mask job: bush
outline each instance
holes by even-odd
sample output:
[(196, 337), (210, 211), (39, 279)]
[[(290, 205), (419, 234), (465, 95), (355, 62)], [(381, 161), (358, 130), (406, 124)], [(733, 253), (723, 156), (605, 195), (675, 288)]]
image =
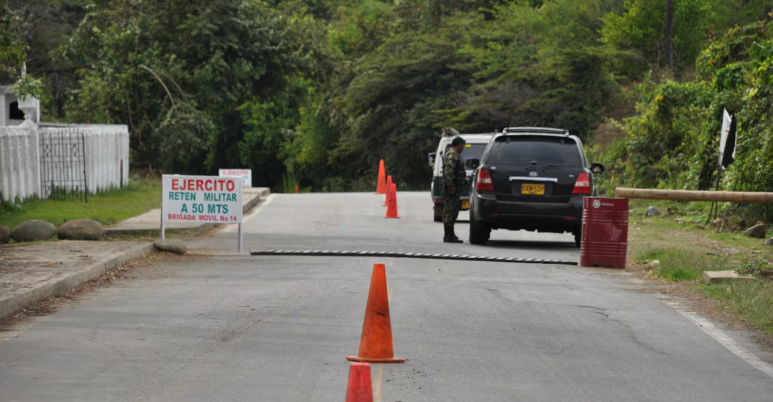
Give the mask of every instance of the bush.
[[(616, 184), (646, 188), (713, 189), (717, 179), (718, 145), (724, 109), (737, 120), (738, 137), (735, 163), (730, 166), (721, 185), (723, 190), (763, 192), (773, 188), (773, 116), (769, 112), (773, 106), (773, 42), (771, 38), (770, 22), (760, 22), (729, 31), (725, 37), (714, 41), (701, 55), (697, 63), (697, 77), (691, 81), (683, 82), (656, 79), (650, 74), (637, 88), (637, 115), (624, 121), (625, 136), (620, 140), (606, 144), (603, 149), (591, 147), (590, 153), (598, 160), (607, 162)], [(736, 205), (726, 204), (723, 212), (743, 216), (750, 221), (773, 219), (773, 205)]]

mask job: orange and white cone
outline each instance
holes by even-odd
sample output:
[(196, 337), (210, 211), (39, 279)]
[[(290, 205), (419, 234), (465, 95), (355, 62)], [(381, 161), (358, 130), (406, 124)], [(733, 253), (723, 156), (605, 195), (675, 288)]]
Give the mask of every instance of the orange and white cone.
[(387, 190), (386, 181), (386, 177), (384, 160), (381, 160), (380, 163), (378, 177), (377, 189), (376, 194), (385, 194)]
[(388, 192), (387, 206), (387, 210), (385, 218), (395, 218), (399, 219), (397, 203), (396, 188), (396, 184), (393, 183), (391, 187), (391, 191)]
[(391, 325), (385, 268), (385, 264), (375, 264), (372, 275), (358, 356), (348, 356), (347, 360), (358, 362), (381, 363), (403, 363), (406, 359), (394, 358)]

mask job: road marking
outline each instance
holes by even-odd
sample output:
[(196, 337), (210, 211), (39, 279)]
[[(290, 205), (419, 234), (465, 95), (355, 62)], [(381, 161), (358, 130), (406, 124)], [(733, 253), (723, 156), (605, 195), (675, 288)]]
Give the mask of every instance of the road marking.
[(379, 363), (378, 379), (375, 386), (373, 391), (374, 393), (374, 402), (382, 402), (382, 389), (384, 369), (384, 363)]
[[(251, 210), (247, 215), (243, 217), (242, 225), (244, 225), (250, 220), (260, 213), (263, 209), (265, 207), (271, 203), (274, 198), (274, 194), (270, 194), (265, 200)], [(231, 224), (232, 225), (227, 225), (220, 231), (227, 233), (236, 232), (239, 226)]]
[(683, 316), (701, 328), (701, 330), (713, 338), (728, 350), (760, 371), (773, 378), (773, 366), (765, 362), (742, 346), (716, 327), (710, 322), (696, 313), (676, 302), (659, 298), (663, 303), (677, 311)]

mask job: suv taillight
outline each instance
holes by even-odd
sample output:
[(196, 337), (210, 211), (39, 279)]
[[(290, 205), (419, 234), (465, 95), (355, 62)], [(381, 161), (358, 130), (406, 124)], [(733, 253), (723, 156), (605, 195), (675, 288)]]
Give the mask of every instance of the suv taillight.
[(577, 178), (572, 194), (575, 195), (591, 195), (591, 187), (590, 178), (588, 173), (580, 173)]
[(476, 185), (476, 189), (479, 191), (494, 191), (493, 183), (491, 179), (490, 172), (488, 169), (479, 169), (478, 174)]

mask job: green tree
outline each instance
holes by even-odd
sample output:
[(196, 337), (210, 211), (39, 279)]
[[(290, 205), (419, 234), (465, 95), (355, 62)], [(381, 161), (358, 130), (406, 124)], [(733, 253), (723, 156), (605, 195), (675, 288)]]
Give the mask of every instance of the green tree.
[[(673, 2), (673, 44), (675, 69), (681, 71), (692, 68), (696, 59), (704, 46), (704, 42), (736, 24), (745, 24), (762, 17), (771, 6), (771, 0), (682, 0)], [(616, 49), (635, 50), (655, 69), (667, 66), (667, 52), (665, 40), (665, 0), (626, 0), (624, 13), (610, 12), (603, 17), (604, 26), (602, 30), (603, 41)]]
[(470, 41), (460, 48), (459, 54), (470, 57), (476, 66), (475, 81), (459, 98), (456, 107), (447, 111), (448, 122), (467, 130), (486, 131), (513, 125), (530, 125), (563, 127), (585, 138), (589, 137), (602, 117), (610, 95), (616, 88), (615, 68), (617, 60), (625, 55), (599, 46), (600, 17), (614, 9), (616, 4), (608, 1), (590, 0), (575, 1), (555, 0), (545, 2), (536, 8), (527, 2), (515, 2), (496, 8), (495, 19), (478, 26), (470, 32)]
[[(68, 117), (75, 121), (129, 124), (135, 166), (154, 166), (177, 172), (200, 173), (220, 167), (231, 167), (239, 162), (241, 153), (239, 146), (243, 136), (241, 104), (251, 99), (271, 96), (284, 90), (289, 75), (302, 65), (305, 53), (297, 51), (298, 44), (288, 42), (285, 35), (286, 25), (280, 12), (254, 0), (116, 0), (86, 16), (70, 42), (61, 49), (62, 58), (78, 69), (79, 84), (67, 109)], [(168, 154), (172, 149), (187, 155), (171, 158)], [(174, 144), (187, 144), (179, 148)]]
[(21, 69), (26, 59), (26, 53), (28, 46), (22, 37), (21, 18), (12, 10), (8, 6), (7, 2), (0, 5), (0, 83), (13, 83), (18, 78), (20, 69)]
[(357, 174), (372, 171), (380, 158), (389, 161), (395, 181), (412, 185), (425, 184), (427, 172), (426, 152), (437, 144), (434, 135), (441, 117), (437, 111), (447, 106), (456, 92), (464, 90), (472, 77), (470, 64), (456, 56), (455, 49), (465, 37), (465, 28), (474, 23), (475, 19), (457, 19), (452, 23), (447, 23), (436, 33), (419, 34), (412, 32), (393, 36), (377, 49), (359, 61), (354, 70), (356, 75), (349, 86), (345, 98), (346, 113), (353, 117), (350, 129), (342, 139), (334, 155), (334, 163), (340, 164), (349, 159), (357, 162), (352, 168)]
[(52, 57), (52, 52), (59, 46), (64, 45), (87, 13), (89, 9), (103, 5), (107, 1), (81, 0), (8, 0), (10, 8), (16, 11), (22, 20), (21, 24), (22, 36), (28, 46), (26, 61), (27, 73), (34, 76), (43, 78), (45, 83), (47, 96), (43, 98), (42, 112), (46, 120), (62, 118), (69, 88), (76, 84), (77, 79), (73, 70), (64, 66)]

